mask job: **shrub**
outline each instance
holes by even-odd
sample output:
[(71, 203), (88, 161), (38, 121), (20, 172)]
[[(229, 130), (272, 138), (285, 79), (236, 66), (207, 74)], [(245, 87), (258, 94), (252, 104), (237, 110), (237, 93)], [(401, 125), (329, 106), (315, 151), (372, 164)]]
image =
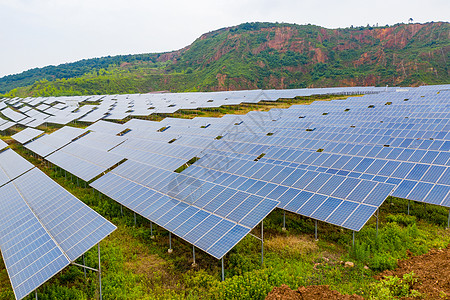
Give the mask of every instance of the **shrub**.
[(399, 224), (404, 226), (408, 226), (414, 224), (416, 224), (416, 218), (417, 217), (408, 215), (402, 214), (390, 214), (386, 216), (386, 221), (389, 222), (395, 222)]
[(401, 298), (406, 297), (421, 297), (421, 293), (411, 288), (417, 281), (416, 275), (412, 272), (408, 274), (404, 274), (402, 279), (396, 276), (388, 276), (384, 279), (378, 282), (371, 285), (370, 299), (377, 299), (384, 300)]

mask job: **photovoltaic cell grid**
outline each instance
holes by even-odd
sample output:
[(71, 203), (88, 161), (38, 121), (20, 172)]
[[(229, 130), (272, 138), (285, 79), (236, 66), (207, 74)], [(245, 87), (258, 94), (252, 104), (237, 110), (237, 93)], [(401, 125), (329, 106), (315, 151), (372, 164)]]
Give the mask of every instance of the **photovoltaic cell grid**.
[[(224, 105), (237, 105), (243, 103), (257, 103), (261, 101), (274, 101), (281, 97), (290, 98), (297, 96), (308, 96), (317, 94), (362, 93), (370, 93), (384, 91), (385, 89), (373, 87), (348, 87), (346, 88), (311, 89), (281, 90), (252, 90), (197, 93), (173, 93), (94, 96), (54, 97), (45, 98), (7, 99), (2, 102), (0, 109), (4, 109), (11, 120), (18, 122), (24, 120), (21, 124), (31, 127), (39, 126), (45, 122), (65, 125), (72, 121), (77, 120), (84, 122), (95, 122), (101, 119), (123, 119), (129, 116), (146, 116), (156, 113), (173, 113), (181, 109), (192, 109), (212, 107), (218, 107)], [(6, 104), (27, 114), (31, 110), (35, 111), (34, 107), (45, 114), (25, 120), (25, 116), (21, 117), (21, 113), (11, 110)], [(101, 102), (99, 105), (88, 105), (78, 106), (85, 101)], [(396, 88), (389, 88), (390, 92)]]
[(2, 186), (9, 182), (13, 180), (24, 173), (32, 169), (35, 166), (23, 158), (21, 156), (11, 149), (6, 149), (0, 153), (0, 186)]
[[(426, 118), (432, 116), (437, 118), (437, 114), (430, 113), (434, 105), (427, 105), (425, 118), (421, 118), (422, 123), (442, 123), (441, 129), (434, 126), (436, 134), (432, 140), (413, 138), (396, 139), (390, 138), (388, 147), (383, 147), (386, 140), (378, 141), (384, 143), (379, 146), (370, 145), (367, 141), (373, 141), (376, 137), (369, 126), (366, 131), (372, 131), (372, 135), (365, 133), (365, 141), (353, 142), (347, 141), (340, 144), (322, 139), (334, 140), (337, 136), (327, 132), (320, 132), (321, 123), (304, 126), (296, 131), (292, 129), (299, 114), (284, 124), (272, 131), (277, 133), (273, 136), (260, 138), (247, 134), (247, 138), (251, 137), (253, 141), (247, 142), (244, 136), (233, 136), (233, 141), (226, 141), (228, 148), (239, 149), (255, 149), (254, 143), (261, 142), (260, 150), (266, 154), (260, 161), (297, 167), (306, 168), (313, 171), (317, 170), (352, 177), (396, 184), (402, 183), (393, 195), (419, 201), (448, 206), (448, 162), (449, 156), (446, 136), (448, 132), (448, 113), (440, 113), (441, 120)], [(316, 130), (308, 132), (304, 129), (311, 127), (319, 130), (315, 140), (302, 139), (302, 136), (311, 134), (315, 135)], [(410, 107), (406, 109), (408, 116), (414, 110), (416, 103), (409, 101)], [(441, 92), (437, 99), (443, 101), (448, 100), (448, 93)], [(387, 110), (397, 104), (393, 101), (392, 106), (380, 106)], [(358, 119), (359, 114), (353, 115), (348, 119), (354, 120)], [(335, 119), (330, 120), (343, 120), (338, 114)], [(335, 153), (347, 153), (345, 157)], [(405, 95), (401, 95), (401, 101), (404, 102)], [(302, 147), (311, 151), (301, 151)], [(308, 118), (303, 115), (302, 119), (307, 120)], [(324, 152), (314, 152), (319, 149)], [(417, 120), (418, 113), (414, 112)], [(397, 124), (404, 127), (403, 123)], [(259, 129), (253, 127), (253, 131)], [(436, 174), (440, 175), (436, 179)], [(300, 106), (296, 107), (300, 110)], [(240, 142), (244, 139), (244, 143)]]
[(93, 148), (104, 151), (109, 151), (114, 148), (126, 141), (127, 139), (126, 137), (114, 135), (109, 133), (95, 132), (90, 132), (72, 143)]
[(122, 132), (128, 128), (125, 125), (121, 124), (114, 123), (101, 120), (100, 120), (89, 126), (85, 129), (96, 132), (108, 133), (114, 135), (116, 135)]
[(199, 154), (202, 149), (191, 147), (177, 145), (166, 142), (143, 139), (129, 138), (122, 144), (112, 150), (111, 152), (133, 160), (170, 171), (174, 171), (180, 167), (193, 157)]
[(72, 141), (80, 137), (88, 132), (86, 129), (75, 128), (73, 127), (66, 126), (48, 135), (44, 135), (24, 145), (24, 147), (37, 154), (41, 156), (41, 157), (45, 157), (56, 151), (64, 146), (68, 144)]
[(16, 123), (14, 122), (9, 121), (5, 121), (2, 119), (0, 119), (0, 131), (4, 131), (16, 125)]
[(24, 144), (35, 138), (44, 133), (43, 131), (28, 127), (28, 128), (25, 129), (11, 136), (13, 139), (22, 144)]
[(214, 183), (223, 185), (278, 201), (279, 201), (279, 208), (356, 231), (360, 230), (389, 194), (395, 186), (391, 184), (381, 183), (365, 180), (347, 178), (338, 175), (299, 169), (285, 166), (281, 166), (241, 159), (224, 157), (216, 155), (207, 155), (183, 172), (187, 175), (197, 176)]
[(9, 119), (15, 122), (18, 122), (23, 119), (26, 118), (26, 115), (23, 114), (15, 111), (8, 107), (2, 110), (1, 113)]
[[(367, 149), (391, 141), (390, 150), (408, 148), (407, 144), (393, 139), (408, 134), (403, 131), (400, 135), (396, 126), (405, 126), (401, 119), (423, 121), (430, 117), (449, 118), (441, 112), (446, 108), (441, 105), (424, 105), (419, 108), (428, 115), (418, 114), (411, 106), (417, 93), (407, 94), (385, 93), (386, 97), (381, 100), (374, 96), (366, 97), (362, 99), (345, 101), (317, 102), (309, 106), (298, 106), (281, 112), (251, 113), (244, 117), (230, 116), (215, 120), (202, 121), (202, 126), (190, 126), (198, 121), (177, 121), (169, 119), (162, 122), (137, 121), (127, 126), (133, 130), (125, 135), (130, 139), (111, 150), (141, 163), (147, 171), (155, 168), (156, 179), (150, 181), (152, 191), (179, 201), (180, 194), (173, 188), (188, 192), (192, 182), (208, 184), (206, 200), (229, 199), (228, 188), (235, 189), (234, 193), (245, 192), (260, 193), (270, 199), (281, 199), (279, 207), (354, 230), (359, 230), (394, 187), (399, 185), (403, 176), (410, 176), (406, 165), (395, 171), (398, 177), (384, 178), (363, 172), (374, 163), (366, 159), (376, 151)], [(215, 169), (208, 165), (204, 153), (219, 154), (225, 158), (214, 157), (214, 164), (217, 159), (240, 159), (233, 165), (236, 170), (225, 168)], [(189, 179), (169, 171), (185, 159), (189, 152), (204, 158), (183, 172)], [(350, 156), (340, 168), (325, 168), (321, 163), (326, 161), (343, 164), (344, 157), (327, 157), (333, 143), (335, 149), (346, 148), (347, 153), (335, 151)], [(432, 135), (443, 129), (431, 124), (420, 127), (427, 131), (421, 137), (445, 138), (445, 134)], [(379, 120), (373, 116), (383, 117), (383, 123), (393, 123), (394, 130), (380, 135)], [(121, 191), (118, 197), (115, 186), (109, 194), (123, 202), (128, 193)], [(147, 186), (150, 182), (124, 177), (127, 185), (139, 183)], [(156, 140), (160, 145), (152, 147), (149, 142), (138, 143), (139, 139)], [(216, 133), (223, 133), (224, 139), (214, 143), (213, 138)], [(183, 198), (190, 206), (198, 195), (192, 194), (189, 198)], [(406, 96), (412, 98), (407, 106), (398, 104)], [(440, 110), (441, 115), (429, 115), (430, 108)], [(230, 126), (230, 120), (242, 118), (235, 126)], [(254, 164), (253, 160), (261, 153), (267, 154)], [(437, 150), (434, 145), (432, 150), (445, 151), (445, 142)], [(253, 178), (262, 172), (268, 172), (265, 177)], [(442, 187), (437, 194), (442, 197), (446, 190)], [(418, 165), (416, 173), (421, 173), (424, 167)], [(158, 213), (166, 213), (168, 203)], [(357, 128), (358, 132), (353, 132), (344, 127)], [(334, 142), (335, 138), (342, 142), (339, 146)], [(365, 119), (355, 126), (355, 120)], [(199, 151), (199, 141), (205, 148)], [(439, 154), (441, 162), (446, 154)], [(390, 113), (379, 108), (392, 109)], [(364, 147), (364, 156), (358, 147)], [(166, 128), (160, 132), (154, 132), (162, 127)], [(122, 176), (112, 173), (106, 176)], [(345, 129), (345, 140), (341, 135)], [(206, 128), (217, 130), (213, 131), (203, 130)], [(220, 189), (226, 187), (227, 193)], [(289, 180), (280, 181), (288, 176)], [(383, 106), (389, 100), (391, 104)], [(401, 130), (413, 130), (405, 127)], [(182, 188), (181, 182), (187, 186)], [(420, 186), (421, 190), (428, 187)], [(169, 140), (172, 144), (166, 145)]]
[[(194, 178), (157, 168), (137, 162), (127, 161), (110, 172), (93, 182), (91, 186), (130, 209), (166, 229), (213, 256), (220, 259), (273, 210), (278, 205), (276, 201), (253, 195), (233, 189), (219, 186)], [(185, 197), (193, 194), (189, 199)]]
[(42, 223), (70, 260), (74, 261), (84, 253), (116, 229), (115, 226), (75, 197), (38, 169), (34, 168), (29, 172), (19, 177), (13, 182), (22, 196)]
[(35, 168), (0, 188), (0, 248), (16, 298), (20, 300), (37, 288), (112, 232), (116, 227), (69, 193), (38, 169)]
[(70, 262), (61, 249), (45, 229), (12, 182), (0, 188), (0, 248), (16, 299), (22, 299), (68, 265)]
[(123, 160), (123, 156), (79, 144), (75, 142), (69, 144), (50, 155), (45, 158), (52, 163), (71, 173), (87, 182), (118, 163)]

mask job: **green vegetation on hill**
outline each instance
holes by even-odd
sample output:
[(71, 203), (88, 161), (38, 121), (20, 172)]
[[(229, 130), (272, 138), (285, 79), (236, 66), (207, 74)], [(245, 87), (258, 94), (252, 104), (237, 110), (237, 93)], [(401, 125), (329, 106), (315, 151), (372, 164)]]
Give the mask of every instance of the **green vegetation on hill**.
[(400, 24), (382, 27), (364, 27), (337, 29), (327, 29), (319, 26), (278, 23), (247, 23), (206, 33), (188, 46), (178, 51), (163, 53), (117, 56), (82, 60), (74, 63), (29, 70), (20, 74), (0, 78), (0, 92), (8, 96), (44, 96), (128, 93), (143, 93), (162, 90), (176, 92), (251, 89), (291, 88), (368, 85), (414, 85), (450, 83), (449, 67), (450, 57), (450, 22), (420, 24)]

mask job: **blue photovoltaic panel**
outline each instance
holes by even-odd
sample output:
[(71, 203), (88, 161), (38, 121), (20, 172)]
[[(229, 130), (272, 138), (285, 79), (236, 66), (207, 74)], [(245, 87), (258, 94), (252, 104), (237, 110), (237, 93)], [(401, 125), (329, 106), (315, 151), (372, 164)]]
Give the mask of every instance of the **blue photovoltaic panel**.
[(7, 147), (9, 145), (7, 143), (2, 140), (0, 140), (0, 150), (1, 150)]
[[(153, 222), (167, 229), (192, 244), (217, 258), (221, 257), (244, 237), (228, 237), (229, 232), (248, 232), (276, 207), (278, 202), (238, 191), (229, 187), (225, 187), (205, 182), (195, 178), (159, 169), (133, 161), (127, 161), (92, 183), (91, 186), (120, 203)], [(144, 174), (152, 174), (156, 172), (161, 179), (146, 181)], [(220, 239), (225, 244), (216, 244)], [(213, 245), (215, 246), (212, 251), (207, 250)], [(187, 197), (190, 201), (183, 200)], [(237, 229), (242, 227), (242, 231)]]
[(46, 157), (47, 160), (67, 171), (84, 180), (85, 181), (89, 181), (121, 161), (124, 157), (109, 152), (86, 146), (75, 143), (71, 143), (66, 146)]
[(39, 218), (42, 223), (68, 256), (72, 262), (107, 236), (117, 228), (115, 226), (68, 192), (37, 168), (34, 169), (15, 180), (14, 183), (23, 197)]
[(11, 136), (11, 137), (17, 141), (22, 144), (24, 144), (44, 133), (43, 131), (28, 127), (28, 128), (25, 129)]
[(1, 186), (16, 178), (22, 174), (28, 171), (34, 167), (31, 163), (11, 149), (6, 149), (0, 153), (0, 186)]
[[(368, 180), (348, 177), (315, 171), (293, 170), (290, 168), (288, 177), (280, 184), (272, 184), (273, 176), (266, 176), (266, 181), (262, 178), (258, 181), (261, 187), (254, 193), (280, 202), (278, 207), (298, 214), (328, 222), (327, 220), (336, 210), (340, 211), (342, 207), (352, 207), (354, 210), (359, 203), (363, 203), (368, 206), (377, 209), (384, 201), (396, 185), (385, 183), (379, 183)], [(187, 169), (195, 170), (210, 167), (214, 169), (208, 171), (217, 173), (216, 178), (220, 179), (224, 173), (230, 170), (220, 163), (215, 165), (213, 160), (217, 159), (223, 162), (229, 160), (225, 165), (236, 165), (228, 162), (231, 159), (206, 155), (196, 164)], [(251, 179), (258, 177), (256, 170), (275, 170), (275, 167), (265, 167), (271, 164), (258, 162), (250, 165), (248, 174), (251, 178), (237, 176), (234, 182), (245, 182), (236, 188), (240, 189)], [(365, 224), (371, 215), (362, 214), (360, 222), (346, 222), (346, 218), (338, 221), (333, 216), (333, 224), (354, 230), (360, 230), (360, 225)], [(283, 172), (286, 168), (278, 166), (275, 172)], [(346, 202), (355, 202), (354, 206), (342, 206)], [(241, 160), (237, 165), (244, 165), (246, 160)], [(293, 187), (285, 186), (284, 182), (288, 182)], [(293, 174), (297, 174), (297, 178), (290, 178)], [(209, 200), (208, 192), (204, 197)], [(202, 198), (198, 200), (204, 203), (205, 199)], [(347, 216), (354, 212), (349, 211)], [(248, 191), (252, 190), (251, 186)]]
[[(0, 188), (0, 248), (16, 299), (22, 299), (48, 280), (57, 273), (111, 233), (116, 227), (69, 193), (37, 168), (28, 170)], [(18, 167), (26, 166), (28, 162), (19, 156), (18, 160), (11, 149), (6, 160), (1, 159), (2, 167), (6, 166), (6, 162), (15, 162)]]
[(61, 139), (56, 137), (52, 137), (51, 135), (44, 135), (24, 145), (24, 147), (37, 154), (41, 156), (41, 157), (45, 157), (59, 149), (64, 146), (68, 144), (70, 141), (65, 139)]
[(45, 229), (33, 212), (21, 196), (12, 182), (0, 188), (0, 248), (16, 299), (21, 299), (33, 291), (69, 264), (70, 262), (61, 249)]

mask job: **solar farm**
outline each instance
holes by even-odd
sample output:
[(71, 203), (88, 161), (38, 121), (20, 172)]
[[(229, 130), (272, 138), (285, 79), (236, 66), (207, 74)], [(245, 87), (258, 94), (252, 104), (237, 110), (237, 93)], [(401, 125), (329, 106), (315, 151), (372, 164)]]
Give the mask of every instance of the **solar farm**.
[[(279, 225), (269, 219), (269, 228), (277, 227), (283, 232), (289, 232), (290, 218), (300, 218), (312, 221), (314, 240), (320, 239), (320, 226), (333, 226), (349, 239), (348, 247), (355, 246), (355, 236), (373, 219), (377, 237), (379, 212), (389, 196), (403, 199), (408, 215), (413, 202), (450, 209), (450, 85), (410, 88), (374, 87), (280, 90), (259, 90), (201, 93), (169, 93), (0, 99), (0, 132), (5, 139), (0, 142), (0, 249), (15, 298), (20, 299), (36, 295), (38, 289), (70, 265), (98, 273), (97, 297), (102, 298), (101, 281), (102, 277), (100, 244), (117, 229), (113, 217), (100, 214), (45, 172), (50, 170), (64, 180), (70, 179), (76, 187), (91, 192), (98, 201), (109, 201), (132, 215), (134, 223), (145, 224), (150, 232), (148, 243), (154, 242), (156, 231), (168, 233), (167, 247), (170, 256), (174, 239), (188, 247), (194, 265), (199, 254), (218, 261), (218, 275), (222, 281), (226, 279), (226, 258), (248, 235), (258, 241), (260, 262), (264, 266), (265, 245), (264, 224), (269, 215), (280, 214)], [(315, 95), (340, 95), (343, 100), (315, 101), (308, 105), (293, 105), (288, 108), (251, 111), (245, 114), (227, 114), (221, 117), (175, 118), (173, 114), (180, 111), (215, 109), (223, 106), (256, 105)], [(89, 251), (98, 253), (98, 265), (88, 266), (84, 256)], [(162, 120), (151, 120), (157, 114)]]

